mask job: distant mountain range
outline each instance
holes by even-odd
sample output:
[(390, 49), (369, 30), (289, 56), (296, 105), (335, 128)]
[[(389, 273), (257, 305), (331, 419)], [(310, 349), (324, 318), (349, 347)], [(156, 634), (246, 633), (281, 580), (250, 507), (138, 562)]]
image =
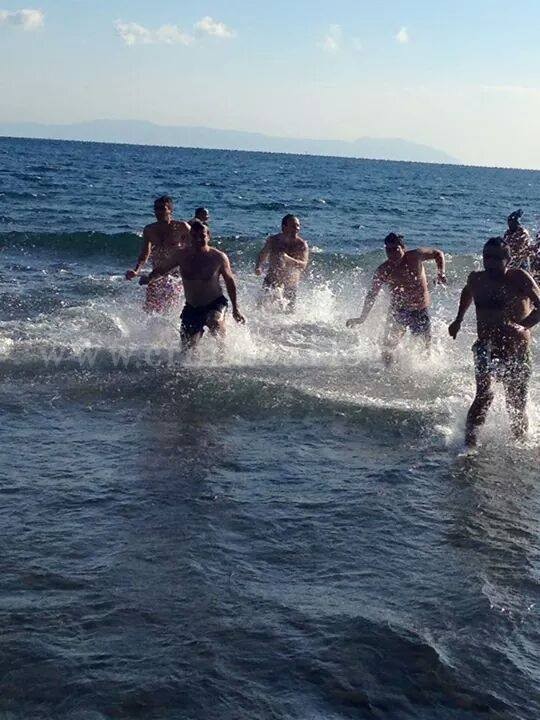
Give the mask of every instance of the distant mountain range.
[(397, 138), (362, 138), (352, 141), (301, 139), (269, 136), (257, 133), (186, 126), (163, 126), (144, 121), (103, 119), (80, 123), (63, 125), (51, 125), (36, 123), (0, 123), (0, 136), (134, 144), (216, 149), (241, 150), (390, 160), (439, 163), (458, 163), (458, 160), (438, 149)]

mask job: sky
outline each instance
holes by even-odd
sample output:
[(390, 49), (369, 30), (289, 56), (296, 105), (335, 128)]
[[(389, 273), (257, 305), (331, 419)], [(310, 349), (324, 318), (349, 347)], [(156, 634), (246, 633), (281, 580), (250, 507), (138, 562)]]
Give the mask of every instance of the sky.
[(497, 0), (389, 0), (377, 4), (371, 0), (273, 0), (269, 2), (229, 0), (42, 0), (34, 5), (32, 0), (0, 0), (0, 122), (69, 123), (104, 118), (145, 120), (168, 125), (192, 125), (259, 132), (281, 136), (352, 140), (361, 137), (397, 137), (442, 149), (464, 163), (540, 169), (540, 142), (537, 131), (540, 114), (540, 0), (514, 0), (513, 5)]

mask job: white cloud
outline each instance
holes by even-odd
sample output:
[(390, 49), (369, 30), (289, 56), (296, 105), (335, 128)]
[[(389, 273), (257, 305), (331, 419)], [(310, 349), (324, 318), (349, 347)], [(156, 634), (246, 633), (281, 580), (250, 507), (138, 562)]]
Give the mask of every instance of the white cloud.
[(114, 25), (116, 31), (126, 45), (131, 46), (138, 44), (177, 44), (188, 45), (192, 43), (193, 39), (190, 35), (182, 31), (181, 26), (167, 24), (155, 29), (150, 29), (136, 23), (132, 22), (127, 23), (117, 20)]
[(408, 44), (410, 41), (410, 37), (408, 31), (406, 27), (402, 27), (398, 32), (395, 37), (398, 43), (403, 44)]
[(329, 27), (328, 32), (324, 39), (318, 45), (325, 51), (329, 53), (337, 53), (341, 49), (342, 35), (341, 25), (334, 24)]
[(203, 33), (213, 36), (226, 39), (232, 38), (235, 36), (235, 32), (226, 26), (224, 23), (216, 21), (211, 16), (206, 16), (195, 24), (195, 29)]
[(0, 10), (0, 25), (5, 25), (22, 28), (23, 30), (30, 31), (35, 30), (43, 26), (44, 22), (44, 14), (41, 10), (33, 9), (21, 9), (23, 10), (12, 11)]

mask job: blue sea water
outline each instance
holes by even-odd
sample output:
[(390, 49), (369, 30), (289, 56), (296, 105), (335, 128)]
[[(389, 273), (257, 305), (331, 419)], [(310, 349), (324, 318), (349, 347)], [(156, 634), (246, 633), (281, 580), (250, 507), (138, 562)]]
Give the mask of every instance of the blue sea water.
[[(236, 152), (0, 139), (0, 404), (1, 408), (0, 719), (335, 720), (343, 718), (405, 720), (536, 720), (540, 715), (539, 385), (536, 365), (531, 390), (531, 439), (517, 447), (510, 437), (502, 399), (497, 398), (476, 456), (460, 455), (465, 414), (473, 394), (473, 310), (456, 344), (446, 335), (465, 276), (479, 264), (479, 250), (487, 237), (503, 232), (507, 213), (521, 205), (527, 226), (536, 229), (540, 173), (534, 172)], [(122, 277), (137, 255), (142, 226), (151, 220), (152, 198), (166, 191), (176, 199), (176, 217), (190, 218), (197, 205), (209, 206), (214, 243), (231, 254), (247, 326), (230, 326), (224, 360), (206, 337), (197, 356), (184, 360), (178, 355), (177, 312), (158, 318), (141, 313), (143, 290)], [(360, 333), (344, 330), (345, 318), (357, 314), (373, 269), (383, 258), (382, 239), (391, 229), (404, 233), (410, 245), (434, 245), (447, 251), (449, 286), (433, 290), (434, 352), (428, 361), (407, 343), (391, 373), (381, 367), (377, 340), (386, 310), (382, 297)], [(260, 281), (252, 272), (255, 254), (286, 212), (298, 213), (313, 253), (295, 316), (282, 316), (256, 310)]]

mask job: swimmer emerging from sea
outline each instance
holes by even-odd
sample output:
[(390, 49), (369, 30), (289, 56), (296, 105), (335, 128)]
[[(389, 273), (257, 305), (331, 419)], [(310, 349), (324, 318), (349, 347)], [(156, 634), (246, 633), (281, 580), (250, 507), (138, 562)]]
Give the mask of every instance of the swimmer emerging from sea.
[(384, 333), (382, 357), (385, 364), (390, 365), (393, 360), (395, 351), (408, 328), (412, 335), (422, 338), (427, 350), (431, 347), (431, 323), (429, 308), (431, 302), (427, 279), (423, 263), (428, 260), (435, 260), (438, 269), (437, 282), (446, 284), (444, 253), (438, 249), (422, 248), (407, 250), (403, 236), (391, 232), (384, 240), (387, 261), (378, 267), (374, 275), (371, 287), (367, 294), (360, 317), (349, 319), (345, 325), (350, 328), (364, 323), (368, 316), (381, 289), (386, 285), (390, 292), (390, 305)]
[(210, 214), (208, 209), (204, 207), (198, 207), (195, 211), (194, 217), (190, 220), (190, 224), (196, 220), (198, 220), (209, 227), (210, 219)]
[(521, 225), (522, 210), (518, 209), (509, 215), (507, 219), (508, 228), (503, 237), (509, 248), (511, 253), (510, 268), (520, 268), (530, 272), (530, 264), (531, 260), (535, 254), (535, 249), (529, 231)]
[(483, 252), (484, 271), (471, 273), (461, 295), (457, 317), (449, 327), (449, 334), (455, 339), (460, 330), (463, 319), (473, 300), (476, 308), (478, 338), (473, 347), (476, 382), (476, 395), (467, 415), (465, 443), (469, 446), (476, 446), (479, 429), (483, 424), (494, 397), (492, 387), (494, 379), (503, 382), (512, 431), (517, 439), (523, 438), (528, 430), (527, 406), (528, 386), (532, 370), (530, 329), (540, 321), (540, 289), (531, 276), (524, 270), (510, 267), (512, 256), (511, 250), (503, 238), (492, 238), (484, 245)]
[(225, 317), (228, 301), (224, 296), (220, 280), (222, 277), (231, 302), (233, 319), (239, 323), (244, 323), (245, 319), (238, 309), (236, 284), (227, 255), (209, 245), (209, 231), (206, 225), (198, 220), (194, 220), (191, 226), (188, 246), (178, 247), (170, 253), (168, 261), (160, 268), (141, 278), (140, 283), (151, 285), (178, 267), (183, 282), (186, 302), (181, 314), (181, 331), (182, 345), (184, 349), (193, 348), (202, 337), (206, 326), (220, 342), (226, 336)]
[(266, 299), (273, 301), (283, 298), (286, 302), (286, 310), (291, 313), (295, 309), (297, 290), (301, 277), (307, 266), (309, 257), (309, 248), (307, 242), (300, 237), (300, 221), (296, 216), (289, 214), (282, 219), (282, 232), (268, 238), (257, 259), (255, 270), (256, 275), (262, 275), (262, 266), (267, 262), (268, 268), (263, 284)]
[[(153, 270), (158, 270), (167, 264), (172, 253), (186, 244), (191, 226), (186, 221), (174, 221), (173, 216), (173, 199), (167, 195), (155, 199), (154, 206), (155, 222), (146, 226), (143, 231), (143, 244), (134, 269), (126, 271), (125, 277), (129, 281), (139, 275), (140, 271), (150, 259)], [(182, 288), (179, 278), (168, 274), (159, 279), (161, 280), (147, 287), (145, 302), (142, 309), (149, 313), (164, 313), (176, 303), (181, 293)]]

